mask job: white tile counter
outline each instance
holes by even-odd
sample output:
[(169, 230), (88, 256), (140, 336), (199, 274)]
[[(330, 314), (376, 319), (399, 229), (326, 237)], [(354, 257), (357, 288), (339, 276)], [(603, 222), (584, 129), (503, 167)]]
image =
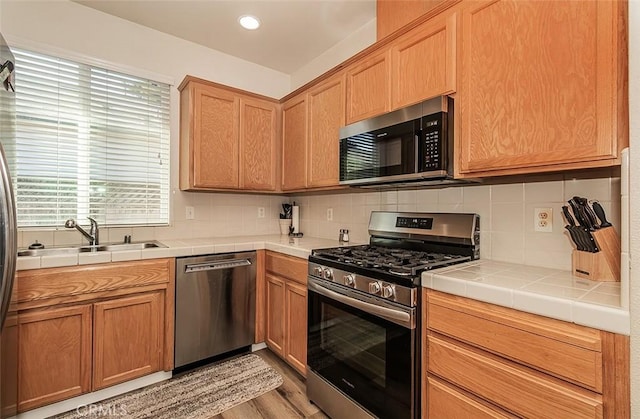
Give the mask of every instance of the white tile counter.
[(621, 288), (619, 282), (600, 282), (587, 280), (575, 277), (568, 271), (484, 260), (478, 260), (422, 274), (422, 286), (452, 294), (582, 325), (625, 335), (630, 335), (630, 319), (628, 310), (624, 309), (621, 303)]
[[(51, 256), (25, 256), (17, 258), (17, 269), (22, 270), (79, 265), (148, 259), (212, 254), (264, 249), (271, 250), (306, 259), (312, 250), (317, 248), (334, 247), (341, 245), (337, 240), (324, 239), (308, 237), (296, 238), (280, 235), (261, 235), (259, 236), (221, 237), (205, 239), (171, 240), (160, 241), (167, 248), (154, 248), (142, 250), (87, 253)], [(358, 243), (351, 242), (345, 245), (353, 245)]]

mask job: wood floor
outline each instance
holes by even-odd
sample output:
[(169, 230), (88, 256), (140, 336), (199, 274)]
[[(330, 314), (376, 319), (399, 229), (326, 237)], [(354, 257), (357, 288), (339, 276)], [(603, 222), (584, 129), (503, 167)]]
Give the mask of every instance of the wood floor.
[(270, 418), (277, 419), (304, 418), (323, 419), (328, 417), (307, 399), (305, 380), (282, 360), (267, 349), (264, 349), (253, 353), (260, 356), (275, 370), (283, 377), (284, 383), (278, 388), (215, 416), (210, 419), (247, 419)]

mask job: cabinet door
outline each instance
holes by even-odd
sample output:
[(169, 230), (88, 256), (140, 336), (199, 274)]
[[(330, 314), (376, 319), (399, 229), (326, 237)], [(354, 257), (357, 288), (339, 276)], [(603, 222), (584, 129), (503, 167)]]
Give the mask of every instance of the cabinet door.
[[(620, 2), (606, 1), (551, 1), (499, 0), (468, 3), (469, 7), (462, 11), (461, 62), (458, 101), (461, 118), (459, 145), (460, 155), (460, 172), (481, 175), (521, 173), (562, 168), (573, 168), (597, 165), (599, 160), (616, 158), (618, 149), (616, 130), (617, 120), (617, 8)], [(612, 159), (599, 165), (612, 164)]]
[(93, 386), (94, 390), (102, 388), (136, 378), (160, 370), (163, 348), (163, 327), (164, 323), (163, 292), (154, 292), (137, 296), (96, 303), (94, 307), (94, 359)]
[(283, 134), (282, 157), (282, 190), (289, 190), (304, 189), (307, 185), (306, 179), (307, 165), (307, 104), (305, 96), (301, 95), (290, 100), (283, 105)]
[(239, 153), (239, 97), (230, 92), (208, 86), (196, 85), (193, 90), (193, 100), (194, 100), (192, 161), (194, 174), (194, 186), (201, 188), (239, 188), (239, 165), (238, 161)]
[(91, 387), (91, 304), (55, 309), (50, 309), (28, 313), (21, 313), (18, 319), (19, 328), (18, 381), (18, 411), (24, 411), (89, 392)]
[(240, 102), (240, 188), (247, 190), (275, 190), (276, 184), (276, 165), (277, 111), (276, 104), (266, 101), (242, 98)]
[(390, 110), (390, 81), (389, 58), (389, 50), (385, 50), (380, 53), (376, 54), (365, 61), (352, 67), (347, 70), (346, 78), (347, 88), (347, 108), (346, 123), (349, 124), (370, 117), (382, 114)]
[(266, 343), (271, 350), (282, 357), (284, 356), (284, 352), (285, 344), (284, 340), (285, 318), (285, 285), (283, 280), (267, 273), (266, 278)]
[(307, 329), (307, 287), (293, 282), (288, 282), (286, 286), (286, 328), (285, 332), (286, 340), (285, 359), (298, 371), (304, 376), (306, 376)]
[(440, 95), (451, 93), (455, 91), (456, 64), (456, 16), (453, 14), (446, 19), (430, 20), (395, 41), (391, 50), (392, 74), (392, 109), (396, 109), (422, 101)]
[(309, 110), (309, 124), (308, 187), (319, 187), (334, 186), (339, 184), (339, 128), (345, 124), (345, 90), (344, 75), (340, 75), (317, 87), (310, 91), (308, 96)]

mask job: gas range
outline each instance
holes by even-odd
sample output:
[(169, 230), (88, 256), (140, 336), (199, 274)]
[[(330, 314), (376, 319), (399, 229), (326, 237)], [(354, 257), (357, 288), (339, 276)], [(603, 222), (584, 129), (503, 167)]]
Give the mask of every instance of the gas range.
[(473, 214), (372, 212), (369, 225), (370, 241), (368, 245), (349, 246), (313, 250), (310, 256), (307, 286), (308, 317), (307, 342), (307, 396), (331, 417), (353, 419), (378, 417), (415, 419), (420, 418), (420, 315), (419, 296), (421, 273), (427, 270), (433, 270), (479, 258), (479, 215)]
[[(371, 214), (369, 229), (371, 235), (370, 244), (313, 250), (309, 258), (309, 272), (310, 276), (413, 307), (416, 303), (415, 288), (419, 285), (421, 272), (470, 261), (479, 258), (479, 218), (478, 214), (380, 212), (376, 211)], [(400, 295), (409, 295), (406, 299)]]

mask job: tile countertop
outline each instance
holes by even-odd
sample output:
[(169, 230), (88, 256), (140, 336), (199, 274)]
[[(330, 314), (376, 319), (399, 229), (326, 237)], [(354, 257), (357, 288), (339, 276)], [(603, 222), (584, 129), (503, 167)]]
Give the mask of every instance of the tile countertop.
[[(628, 311), (620, 307), (620, 283), (596, 282), (573, 277), (569, 271), (528, 266), (485, 260), (479, 260), (422, 274), (422, 285), (432, 289), (583, 325), (626, 335), (630, 334), (630, 320)], [(68, 255), (32, 257), (17, 257), (17, 269), (22, 270), (159, 258), (187, 256), (266, 249), (306, 259), (313, 249), (341, 246), (339, 241), (309, 237), (291, 239), (287, 236), (277, 235), (259, 235), (257, 236), (219, 237), (206, 239), (168, 240), (160, 241), (168, 247), (130, 251), (83, 253)], [(363, 243), (351, 242), (343, 245), (355, 245)]]
[[(163, 240), (159, 241), (168, 247), (141, 250), (87, 253), (83, 253), (68, 255), (44, 256), (23, 256), (17, 258), (17, 269), (21, 270), (116, 262), (135, 260), (200, 255), (266, 249), (280, 252), (292, 256), (306, 259), (313, 249), (341, 246), (337, 240), (332, 240), (309, 237), (295, 238), (279, 235), (260, 235), (258, 236), (220, 237), (205, 239)], [(342, 245), (352, 245), (361, 243), (350, 242)]]
[(603, 330), (626, 335), (630, 335), (630, 319), (628, 310), (621, 308), (620, 282), (597, 282), (574, 277), (570, 271), (529, 266), (485, 260), (479, 260), (421, 274), (423, 287), (519, 310)]

